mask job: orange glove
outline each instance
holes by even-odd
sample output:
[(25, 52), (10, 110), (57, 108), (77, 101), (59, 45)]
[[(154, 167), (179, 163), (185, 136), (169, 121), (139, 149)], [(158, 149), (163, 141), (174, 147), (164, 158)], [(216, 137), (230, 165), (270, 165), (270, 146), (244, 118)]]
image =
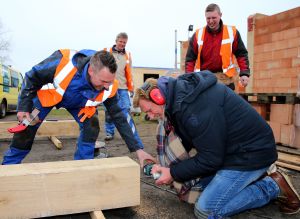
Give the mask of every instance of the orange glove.
[(90, 118), (94, 115), (96, 111), (96, 107), (85, 107), (83, 108), (79, 111), (78, 116), (79, 118), (82, 114), (82, 119), (81, 117), (80, 122), (84, 122), (86, 118)]

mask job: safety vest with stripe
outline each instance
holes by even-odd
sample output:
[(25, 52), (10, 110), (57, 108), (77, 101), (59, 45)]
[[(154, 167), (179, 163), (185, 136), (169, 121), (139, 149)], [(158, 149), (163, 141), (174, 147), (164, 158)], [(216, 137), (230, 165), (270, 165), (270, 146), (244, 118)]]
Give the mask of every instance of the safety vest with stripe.
[[(125, 53), (126, 63), (125, 71), (125, 75), (127, 82), (127, 87), (129, 91), (133, 91), (134, 89), (133, 82), (132, 78), (130, 65), (131, 55), (130, 53), (126, 51)], [(108, 50), (108, 48), (104, 48), (105, 51), (108, 51), (111, 53), (112, 55), (113, 51), (111, 46)]]
[[(53, 106), (57, 104), (61, 101), (66, 90), (72, 79), (77, 71), (77, 68), (73, 65), (72, 60), (73, 55), (75, 55), (76, 51), (67, 49), (63, 49), (59, 51), (63, 54), (60, 62), (57, 67), (55, 72), (54, 77), (53, 83), (49, 83), (43, 86), (37, 93), (39, 99), (43, 107), (49, 107)], [(110, 85), (108, 90), (104, 90), (100, 92), (94, 100), (88, 100), (85, 105), (85, 108), (98, 106), (108, 98), (112, 97), (115, 95), (118, 88), (118, 81), (114, 79), (114, 83)]]
[[(222, 59), (222, 65), (223, 73), (227, 75), (228, 77), (232, 77), (236, 74), (236, 70), (235, 65), (233, 62), (233, 58), (232, 47), (234, 39), (236, 35), (236, 27), (233, 26), (223, 25), (223, 31), (222, 40), (221, 44), (220, 55)], [(198, 29), (195, 34), (198, 45), (198, 54), (196, 63), (195, 67), (195, 71), (200, 71), (201, 69), (201, 51), (203, 46), (205, 33), (206, 31), (206, 25), (205, 27)]]

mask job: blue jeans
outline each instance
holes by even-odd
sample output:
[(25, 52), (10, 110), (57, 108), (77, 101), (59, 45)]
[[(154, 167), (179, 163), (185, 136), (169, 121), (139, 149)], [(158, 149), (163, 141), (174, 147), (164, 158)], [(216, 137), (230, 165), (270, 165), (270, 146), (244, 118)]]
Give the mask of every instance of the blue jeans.
[[(130, 107), (131, 105), (129, 97), (128, 90), (126, 89), (118, 89), (117, 93), (119, 97), (119, 101), (118, 103), (124, 114), (127, 115), (129, 114), (130, 116)], [(105, 130), (107, 135), (109, 135), (114, 136), (115, 130), (115, 126), (111, 118), (105, 109)]]
[(195, 214), (197, 218), (220, 218), (236, 214), (246, 210), (263, 206), (270, 202), (270, 200), (274, 199), (279, 195), (280, 189), (273, 179), (267, 176), (261, 179), (259, 179), (266, 171), (269, 168), (263, 168), (258, 170), (250, 171), (222, 170), (218, 171), (204, 190), (195, 204)]

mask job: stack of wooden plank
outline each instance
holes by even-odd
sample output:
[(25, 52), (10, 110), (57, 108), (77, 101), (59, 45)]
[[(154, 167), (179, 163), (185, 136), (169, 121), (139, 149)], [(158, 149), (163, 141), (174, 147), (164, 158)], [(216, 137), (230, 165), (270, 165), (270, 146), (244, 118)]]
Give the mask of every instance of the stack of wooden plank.
[(277, 146), (278, 155), (278, 159), (276, 162), (277, 165), (290, 169), (298, 171), (300, 171), (300, 152), (299, 150), (283, 146)]

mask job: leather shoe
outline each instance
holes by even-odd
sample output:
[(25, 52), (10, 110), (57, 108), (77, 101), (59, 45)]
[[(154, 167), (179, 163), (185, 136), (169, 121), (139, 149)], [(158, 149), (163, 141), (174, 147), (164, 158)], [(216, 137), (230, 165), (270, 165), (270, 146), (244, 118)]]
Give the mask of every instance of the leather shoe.
[(280, 193), (277, 199), (279, 203), (280, 210), (282, 213), (289, 214), (296, 214), (300, 209), (300, 204), (299, 195), (298, 195), (296, 190), (295, 189), (292, 185), (287, 175), (286, 175), (282, 172), (277, 171), (269, 175), (272, 179), (276, 182), (280, 189)]

